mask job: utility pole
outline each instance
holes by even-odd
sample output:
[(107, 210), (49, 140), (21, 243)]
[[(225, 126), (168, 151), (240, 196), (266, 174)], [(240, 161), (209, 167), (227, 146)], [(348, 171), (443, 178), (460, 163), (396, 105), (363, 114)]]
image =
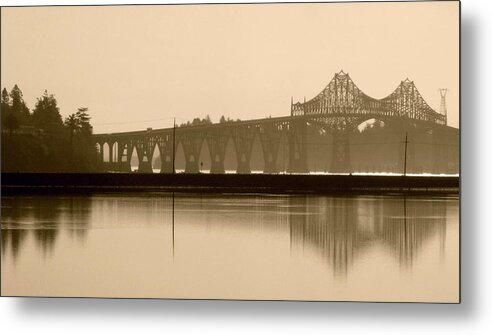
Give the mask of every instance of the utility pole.
[(407, 153), (408, 137), (408, 132), (406, 132), (405, 140), (404, 157), (404, 174), (402, 175), (406, 176), (407, 162)]
[(176, 151), (175, 144), (175, 140), (176, 124), (175, 119), (174, 117), (173, 126), (173, 174), (177, 173), (176, 172), (175, 167), (175, 149)]

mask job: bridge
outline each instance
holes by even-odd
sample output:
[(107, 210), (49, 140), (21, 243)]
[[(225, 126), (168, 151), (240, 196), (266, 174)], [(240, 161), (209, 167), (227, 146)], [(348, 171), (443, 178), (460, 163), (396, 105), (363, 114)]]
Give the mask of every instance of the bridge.
[[(324, 165), (323, 172), (336, 173), (348, 173), (367, 170), (375, 172), (392, 172), (401, 173), (408, 166), (408, 172), (421, 173), (457, 173), (459, 166), (459, 134), (456, 128), (448, 127), (446, 111), (437, 112), (426, 103), (413, 82), (408, 79), (402, 81), (394, 91), (385, 98), (375, 99), (365, 94), (357, 87), (348, 74), (341, 71), (335, 75), (326, 87), (311, 100), (292, 103), (290, 116), (191, 126), (106, 134), (95, 134), (93, 138), (106, 171), (131, 171), (130, 159), (135, 150), (138, 160), (138, 172), (151, 173), (153, 152), (158, 149), (161, 157), (161, 173), (173, 173), (176, 169), (174, 163), (178, 146), (183, 148), (186, 173), (200, 173), (199, 157), (203, 146), (207, 145), (210, 157), (210, 173), (225, 173), (226, 149), (231, 141), (234, 149), (236, 164), (236, 173), (251, 173), (252, 148), (256, 140), (260, 142), (264, 173), (279, 173), (282, 169), (278, 164), (282, 143), (287, 147), (283, 150), (285, 173), (308, 173), (316, 169), (316, 159), (324, 159), (324, 163), (318, 163), (318, 167)], [(354, 136), (358, 127), (370, 121), (378, 120), (385, 128), (385, 137), (379, 142), (367, 139), (358, 144)], [(375, 163), (385, 161), (384, 165), (355, 162), (360, 157), (379, 150), (382, 158)]]

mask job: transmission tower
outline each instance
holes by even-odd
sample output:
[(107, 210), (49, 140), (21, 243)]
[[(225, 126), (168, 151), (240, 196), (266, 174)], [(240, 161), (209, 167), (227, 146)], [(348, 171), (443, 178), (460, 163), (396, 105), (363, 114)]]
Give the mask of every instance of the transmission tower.
[(447, 126), (447, 112), (446, 99), (446, 95), (448, 91), (448, 89), (444, 88), (439, 89), (439, 90), (441, 98), (440, 111), (441, 114), (445, 115), (446, 124)]

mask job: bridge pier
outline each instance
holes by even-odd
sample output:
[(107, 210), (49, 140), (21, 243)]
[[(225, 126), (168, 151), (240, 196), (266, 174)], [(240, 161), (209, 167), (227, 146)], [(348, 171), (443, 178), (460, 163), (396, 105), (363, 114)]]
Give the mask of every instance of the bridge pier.
[(416, 172), (415, 161), (415, 141), (416, 135), (417, 134), (409, 133), (407, 148), (407, 170), (406, 168), (407, 173), (414, 173)]
[[(173, 159), (172, 154), (170, 155), (167, 153), (163, 154), (161, 154), (161, 168), (160, 173), (173, 173)], [(163, 152), (162, 150), (161, 153)]]
[(198, 163), (200, 152), (204, 137), (201, 132), (192, 131), (188, 133), (182, 133), (178, 135), (178, 141), (181, 141), (183, 148), (185, 156), (185, 173), (199, 173), (200, 171)]
[(288, 132), (289, 152), (289, 160), (288, 173), (309, 173), (307, 161), (307, 125), (305, 119), (299, 119), (301, 120), (296, 120), (291, 123), (291, 126)]
[(276, 159), (274, 162), (271, 158), (267, 160), (265, 160), (265, 166), (264, 173), (269, 174), (276, 174), (279, 172), (276, 163)]
[(103, 145), (104, 147), (104, 142), (96, 142), (98, 146), (98, 158), (100, 162), (104, 165), (104, 152)]
[(154, 140), (153, 138), (152, 146), (155, 144), (159, 150), (161, 161), (161, 168), (159, 173), (173, 173), (173, 155), (175, 150), (173, 148), (173, 134), (170, 130), (169, 132), (159, 135), (154, 135)]
[(446, 173), (448, 172), (447, 163), (448, 159), (447, 158), (447, 147), (448, 143), (446, 143), (445, 138), (442, 133), (434, 129), (432, 137), (432, 173), (437, 174)]
[(245, 127), (233, 130), (232, 137), (233, 137), (236, 149), (237, 163), (238, 164), (237, 171), (238, 174), (247, 174), (251, 173), (250, 162), (253, 145), (255, 134), (255, 128)]
[[(281, 136), (275, 136), (279, 138), (273, 138), (270, 135), (269, 138), (262, 141), (264, 161), (264, 174), (274, 174), (278, 173), (277, 160), (279, 144)], [(276, 141), (276, 143), (272, 144), (273, 141)]]
[(345, 131), (335, 131), (333, 134), (332, 159), (331, 165), (330, 172), (335, 173), (351, 173), (350, 150), (349, 133)]
[(277, 159), (279, 151), (280, 143), (282, 138), (282, 134), (285, 128), (287, 128), (285, 123), (268, 123), (262, 126), (262, 131), (260, 131), (260, 139), (262, 146), (265, 165), (264, 168), (264, 173), (269, 174), (275, 174), (279, 172), (277, 165)]
[(139, 173), (153, 173), (151, 159), (152, 161), (152, 156), (150, 151), (150, 147), (148, 142), (148, 138), (143, 139), (145, 140), (140, 140), (136, 141), (136, 143), (135, 147), (137, 151), (137, 154), (139, 163), (137, 171)]
[(186, 156), (186, 162), (185, 169), (185, 173), (199, 173), (199, 169), (197, 159), (197, 155), (191, 154), (187, 155)]
[(131, 165), (131, 159), (130, 152), (131, 148), (130, 143), (122, 143), (120, 144), (118, 150), (120, 151), (119, 156), (119, 161), (121, 162), (120, 169), (121, 172), (132, 172)]
[[(109, 153), (108, 151), (109, 157), (108, 162), (111, 163), (113, 163), (113, 146), (114, 142), (110, 142), (108, 143), (109, 149)], [(111, 165), (113, 164), (109, 164)]]
[(213, 157), (210, 173), (215, 174), (223, 174), (225, 173), (224, 162), (224, 158), (217, 155), (218, 156)]
[(152, 168), (151, 163), (149, 160), (145, 161), (146, 160), (141, 160), (139, 163), (138, 172), (141, 173), (153, 173), (153, 172)]
[(124, 172), (129, 173), (127, 172), (132, 172), (130, 161), (126, 162), (121, 162), (120, 167), (119, 165), (119, 170), (120, 172)]
[(245, 153), (243, 153), (240, 158), (238, 155), (238, 162), (237, 173), (240, 174), (249, 174), (251, 173), (250, 162), (249, 157), (246, 157)]
[(229, 137), (229, 132), (219, 130), (215, 130), (207, 133), (207, 141), (210, 153), (211, 162), (211, 166), (210, 173), (215, 174), (224, 174), (225, 172), (224, 164), (225, 152), (227, 144)]

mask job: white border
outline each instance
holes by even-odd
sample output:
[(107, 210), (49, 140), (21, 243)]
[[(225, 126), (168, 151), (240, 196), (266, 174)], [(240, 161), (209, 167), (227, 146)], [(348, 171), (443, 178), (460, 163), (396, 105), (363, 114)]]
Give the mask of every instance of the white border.
[[(478, 0), (462, 0), (462, 117), (460, 125), (462, 137), (462, 305), (406, 304), (328, 303), (201, 301), (66, 299), (26, 299), (0, 298), (0, 333), (5, 334), (129, 334), (165, 333), (216, 334), (303, 334), (307, 333), (362, 334), (492, 334), (492, 221), (489, 211), (492, 185), (490, 175), (492, 159), (492, 105), (490, 101), (492, 52), (491, 38), (492, 34), (492, 1)], [(67, 1), (14, 1), (0, 0), (0, 5), (51, 4), (74, 4)], [(75, 4), (137, 3), (137, 1), (79, 1)], [(162, 3), (162, 1), (145, 1), (145, 3)]]

